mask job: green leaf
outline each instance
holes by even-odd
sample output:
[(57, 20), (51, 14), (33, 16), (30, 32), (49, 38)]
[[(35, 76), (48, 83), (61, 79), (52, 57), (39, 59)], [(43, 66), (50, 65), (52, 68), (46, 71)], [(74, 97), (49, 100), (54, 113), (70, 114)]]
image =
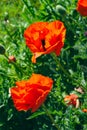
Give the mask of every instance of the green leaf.
[(1, 128), (4, 124), (5, 123), (1, 123), (0, 121), (0, 126)]
[(35, 113), (30, 116), (31, 117), (25, 118), (28, 120), (35, 118), (42, 115), (45, 115), (45, 112), (35, 112)]

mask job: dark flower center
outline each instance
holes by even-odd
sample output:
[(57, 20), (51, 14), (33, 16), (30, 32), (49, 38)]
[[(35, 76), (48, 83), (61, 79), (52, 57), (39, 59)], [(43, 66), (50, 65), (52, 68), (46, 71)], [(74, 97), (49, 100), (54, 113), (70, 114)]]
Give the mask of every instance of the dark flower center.
[(45, 44), (45, 40), (41, 40), (42, 44), (43, 50), (46, 51)]

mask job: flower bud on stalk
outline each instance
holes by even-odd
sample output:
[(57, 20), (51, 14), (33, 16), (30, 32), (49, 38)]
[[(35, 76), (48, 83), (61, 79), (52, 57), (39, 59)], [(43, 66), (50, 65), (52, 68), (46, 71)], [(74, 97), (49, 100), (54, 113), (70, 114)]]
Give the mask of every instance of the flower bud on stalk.
[(57, 12), (62, 15), (65, 15), (66, 14), (66, 10), (63, 6), (59, 5), (57, 5), (56, 8), (56, 12)]
[(8, 57), (8, 61), (9, 63), (14, 62), (16, 62), (16, 59), (13, 55)]

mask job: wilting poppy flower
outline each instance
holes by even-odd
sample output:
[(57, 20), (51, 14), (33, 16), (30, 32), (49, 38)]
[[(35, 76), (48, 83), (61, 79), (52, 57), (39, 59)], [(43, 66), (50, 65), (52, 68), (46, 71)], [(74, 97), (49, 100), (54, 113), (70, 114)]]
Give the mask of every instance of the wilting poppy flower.
[(76, 107), (80, 106), (79, 105), (79, 103), (78, 96), (75, 94), (69, 94), (71, 95), (66, 95), (64, 99), (64, 100), (68, 105), (72, 105)]
[(58, 54), (59, 56), (62, 47), (64, 46), (64, 42), (66, 30), (63, 23), (61, 21), (57, 21), (56, 19), (56, 21), (48, 23), (49, 22), (38, 22), (31, 25), (25, 30), (24, 35), (26, 42), (27, 46), (29, 47), (33, 54), (32, 61), (34, 63), (36, 62), (36, 58), (42, 55), (43, 54), (48, 54), (52, 52), (55, 52), (57, 56)]
[(75, 88), (74, 90), (82, 94), (84, 94), (84, 91), (82, 87), (77, 87), (79, 88)]
[(26, 111), (30, 109), (31, 109), (32, 112), (35, 112), (41, 105), (45, 100), (47, 96), (51, 90), (52, 89), (53, 81), (51, 78), (43, 76), (44, 75), (36, 74), (32, 74), (31, 78), (29, 80), (25, 81), (26, 80), (16, 82), (16, 86), (10, 89), (10, 91), (14, 104), (14, 105), (18, 111), (22, 111), (22, 110)]
[(87, 0), (78, 0), (77, 7), (77, 11), (83, 16), (87, 16)]
[(87, 112), (87, 109), (84, 109), (81, 111), (86, 112)]

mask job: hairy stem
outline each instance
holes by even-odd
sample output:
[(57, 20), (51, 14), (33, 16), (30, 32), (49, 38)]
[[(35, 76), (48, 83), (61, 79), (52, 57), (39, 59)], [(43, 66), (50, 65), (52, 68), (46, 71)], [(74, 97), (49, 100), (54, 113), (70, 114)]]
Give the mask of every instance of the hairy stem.
[(65, 69), (60, 62), (55, 54), (56, 53), (52, 53), (51, 55), (55, 61), (58, 67), (59, 65), (60, 68), (69, 79), (71, 79), (70, 75)]
[(55, 123), (54, 119), (44, 104), (43, 103), (43, 107), (47, 115), (50, 119), (52, 123), (57, 129), (58, 130), (60, 130), (58, 125)]

